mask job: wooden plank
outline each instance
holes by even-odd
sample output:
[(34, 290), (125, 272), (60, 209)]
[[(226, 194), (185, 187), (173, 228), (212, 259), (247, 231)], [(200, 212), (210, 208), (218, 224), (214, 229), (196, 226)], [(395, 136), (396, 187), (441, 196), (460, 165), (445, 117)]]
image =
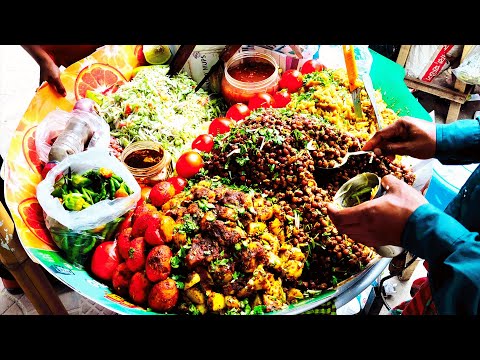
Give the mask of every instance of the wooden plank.
[(406, 76), (404, 80), (406, 85), (410, 88), (428, 93), (460, 104), (464, 104), (467, 99), (467, 94), (460, 91), (447, 88), (434, 83), (425, 82), (417, 78)]
[(461, 108), (461, 104), (455, 102), (451, 102), (449, 107), (446, 119), (446, 123), (448, 124), (453, 122), (457, 120), (459, 116)]
[(19, 239), (14, 227), (13, 221), (1, 202), (0, 203), (0, 233), (0, 260), (6, 269), (11, 273), (26, 295), (36, 310), (41, 315), (69, 315), (55, 290), (43, 271), (40, 265), (34, 262), (28, 256)]
[(408, 58), (409, 53), (411, 48), (411, 45), (401, 45), (398, 56), (397, 57), (396, 63), (404, 67), (406, 62)]

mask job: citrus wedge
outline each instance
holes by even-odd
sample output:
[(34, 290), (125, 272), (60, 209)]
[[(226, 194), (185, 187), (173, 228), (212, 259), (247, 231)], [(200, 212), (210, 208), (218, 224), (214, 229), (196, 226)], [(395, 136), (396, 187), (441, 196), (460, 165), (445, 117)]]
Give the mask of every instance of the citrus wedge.
[(143, 54), (146, 60), (149, 64), (156, 65), (161, 65), (166, 63), (170, 58), (172, 54), (168, 45), (143, 45)]
[(121, 85), (127, 82), (127, 81), (123, 74), (117, 69), (107, 64), (101, 63), (94, 63), (83, 68), (78, 75), (75, 82), (75, 96), (77, 100), (86, 97), (87, 90), (97, 92), (105, 95), (114, 93), (118, 88)]

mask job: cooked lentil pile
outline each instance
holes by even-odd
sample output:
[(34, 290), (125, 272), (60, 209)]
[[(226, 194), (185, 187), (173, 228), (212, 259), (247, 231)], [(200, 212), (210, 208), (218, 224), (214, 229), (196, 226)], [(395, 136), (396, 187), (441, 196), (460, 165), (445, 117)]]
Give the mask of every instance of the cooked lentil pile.
[(360, 173), (368, 171), (381, 176), (391, 173), (411, 185), (415, 178), (411, 170), (396, 162), (391, 162), (386, 158), (368, 154), (351, 157), (344, 166), (338, 169), (320, 170), (319, 166), (332, 165), (348, 151), (356, 151), (361, 149), (363, 140), (337, 129), (318, 118), (304, 114), (299, 114), (290, 110), (269, 108), (257, 110), (226, 134), (216, 136), (214, 150), (209, 154), (205, 154), (205, 166), (201, 178), (220, 177), (224, 183), (255, 188), (267, 198), (285, 208), (287, 215), (295, 219), (297, 227), (302, 231), (292, 234), (286, 241), (302, 249), (305, 255), (305, 266), (302, 274), (297, 281), (297, 287), (303, 290), (323, 290), (331, 287), (359, 272), (369, 263), (375, 254), (373, 250), (339, 233), (328, 217), (326, 203), (331, 201), (337, 189), (347, 180)]

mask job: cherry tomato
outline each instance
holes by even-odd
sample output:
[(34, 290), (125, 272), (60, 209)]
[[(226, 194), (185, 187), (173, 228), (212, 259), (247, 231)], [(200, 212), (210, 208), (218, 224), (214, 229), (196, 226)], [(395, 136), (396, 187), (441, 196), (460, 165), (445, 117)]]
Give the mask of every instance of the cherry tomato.
[(248, 107), (252, 110), (256, 109), (260, 107), (267, 108), (272, 107), (274, 103), (274, 99), (272, 95), (268, 93), (264, 92), (260, 93), (257, 93), (253, 95), (250, 99), (248, 103)]
[(201, 156), (197, 151), (193, 150), (189, 150), (181, 155), (178, 160), (176, 164), (176, 171), (179, 176), (187, 179), (195, 176), (204, 165), (203, 160)]
[(236, 121), (226, 117), (218, 117), (214, 119), (213, 119), (209, 126), (209, 130), (208, 133), (213, 135), (215, 136), (219, 134), (223, 134), (229, 132), (231, 127), (235, 122)]
[(274, 99), (274, 106), (272, 107), (278, 108), (282, 108), (286, 106), (291, 100), (291, 96), (289, 92), (285, 90), (281, 90), (283, 91), (278, 91), (273, 95)]
[(211, 134), (200, 134), (192, 143), (192, 149), (196, 149), (205, 152), (209, 153), (213, 149), (214, 143), (214, 136)]
[(188, 182), (185, 178), (178, 176), (173, 176), (166, 180), (167, 181), (171, 183), (174, 186), (175, 190), (175, 194), (177, 194), (181, 192), (185, 187), (188, 183)]
[(281, 77), (279, 83), (280, 88), (286, 88), (290, 93), (298, 91), (303, 85), (303, 74), (298, 70), (294, 69), (290, 69), (290, 70), (285, 71)]
[(311, 73), (317, 71), (317, 72), (326, 69), (326, 66), (323, 64), (317, 59), (310, 59), (304, 63), (301, 69), (301, 74), (306, 74)]
[(229, 108), (226, 113), (226, 117), (232, 119), (236, 121), (242, 120), (249, 115), (251, 111), (249, 107), (246, 104), (242, 103), (236, 103)]
[(98, 278), (105, 281), (111, 281), (114, 272), (116, 268), (120, 263), (120, 257), (117, 250), (115, 241), (104, 241), (96, 247), (91, 259), (91, 270), (94, 275)]

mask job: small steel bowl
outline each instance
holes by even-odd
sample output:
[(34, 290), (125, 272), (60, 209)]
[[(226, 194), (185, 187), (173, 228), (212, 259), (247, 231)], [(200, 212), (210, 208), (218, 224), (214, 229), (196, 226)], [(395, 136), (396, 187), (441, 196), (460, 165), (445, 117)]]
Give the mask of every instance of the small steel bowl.
[(333, 199), (333, 201), (343, 208), (346, 208), (358, 205), (364, 202), (378, 197), (383, 194), (383, 190), (381, 186), (381, 180), (375, 173), (364, 172), (352, 178), (342, 185), (336, 193)]
[[(344, 208), (352, 207), (373, 199), (382, 196), (385, 192), (381, 185), (381, 179), (376, 174), (366, 172), (358, 175), (349, 180), (341, 186), (335, 195), (333, 201), (340, 206)], [(405, 250), (401, 247), (390, 245), (384, 245), (386, 246), (381, 246), (375, 249), (380, 256), (392, 258), (400, 254)]]

